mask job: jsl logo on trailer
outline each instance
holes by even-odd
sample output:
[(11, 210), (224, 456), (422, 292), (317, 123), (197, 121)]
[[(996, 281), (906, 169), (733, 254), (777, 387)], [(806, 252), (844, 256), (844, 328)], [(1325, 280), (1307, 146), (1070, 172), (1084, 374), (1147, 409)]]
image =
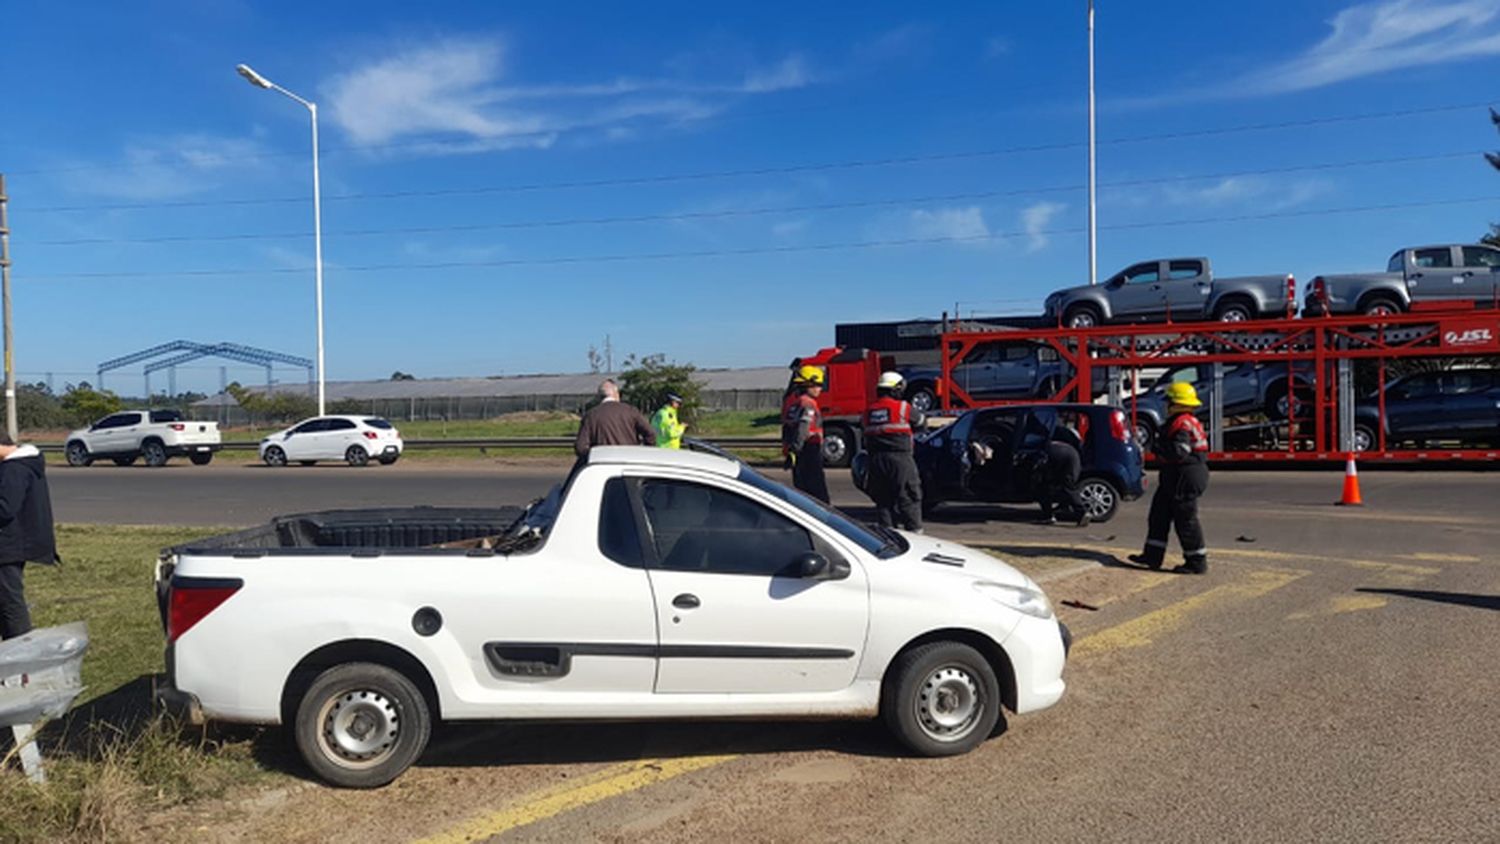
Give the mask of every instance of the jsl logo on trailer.
[(1446, 348), (1462, 348), (1466, 349), (1493, 348), (1497, 346), (1496, 331), (1493, 324), (1485, 323), (1477, 324), (1462, 324), (1443, 333), (1442, 338), (1442, 345)]

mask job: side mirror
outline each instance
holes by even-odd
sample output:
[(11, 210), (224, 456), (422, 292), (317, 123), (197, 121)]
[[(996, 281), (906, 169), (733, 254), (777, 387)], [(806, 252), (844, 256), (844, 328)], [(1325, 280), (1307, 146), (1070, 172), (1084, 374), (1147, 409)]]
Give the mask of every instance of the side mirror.
[(851, 572), (849, 563), (842, 559), (831, 560), (822, 554), (814, 552), (809, 552), (799, 556), (795, 561), (796, 570), (802, 579), (823, 580), (840, 580), (848, 577)]

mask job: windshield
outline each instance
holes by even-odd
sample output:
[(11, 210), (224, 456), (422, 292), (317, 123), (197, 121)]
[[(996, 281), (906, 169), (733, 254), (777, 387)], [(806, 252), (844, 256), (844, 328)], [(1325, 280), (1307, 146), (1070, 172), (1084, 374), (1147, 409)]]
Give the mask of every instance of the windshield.
[(839, 511), (799, 491), (774, 482), (745, 465), (740, 471), (739, 480), (783, 500), (836, 531), (868, 552), (882, 558), (892, 557), (905, 552), (908, 544), (894, 530), (883, 530), (877, 533), (870, 528), (860, 524)]

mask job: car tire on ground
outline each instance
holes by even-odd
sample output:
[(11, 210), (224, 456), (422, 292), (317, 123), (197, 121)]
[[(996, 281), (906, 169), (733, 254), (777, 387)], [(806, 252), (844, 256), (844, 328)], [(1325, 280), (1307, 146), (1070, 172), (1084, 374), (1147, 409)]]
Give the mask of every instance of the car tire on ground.
[(141, 444), (141, 455), (146, 466), (153, 467), (160, 467), (166, 464), (168, 457), (164, 444), (157, 440), (147, 440)]
[(112, 458), (112, 461), (116, 466), (127, 467), (132, 465), (136, 462), (138, 455), (129, 455), (131, 456), (116, 457)]
[(294, 727), (295, 742), (303, 759), (318, 777), (333, 785), (348, 788), (374, 788), (388, 784), (412, 765), (425, 750), (431, 731), (431, 719), (426, 700), (412, 680), (390, 667), (371, 663), (350, 663), (325, 670), (313, 681), (297, 705)]
[(999, 683), (989, 662), (974, 648), (958, 642), (942, 641), (918, 646), (899, 655), (888, 670), (882, 692), (881, 713), (888, 727), (898, 740), (911, 751), (922, 756), (950, 756), (969, 752), (991, 735), (1002, 715)]
[(262, 456), (263, 461), (267, 466), (276, 467), (283, 467), (287, 465), (287, 457), (284, 451), (281, 447), (275, 445), (266, 448)]
[(1086, 477), (1079, 482), (1079, 495), (1088, 511), (1091, 521), (1100, 523), (1109, 521), (1117, 513), (1121, 497), (1119, 490), (1107, 479), (1099, 477)]
[(66, 460), (71, 467), (87, 467), (92, 463), (93, 459), (84, 443), (80, 441), (73, 441), (68, 443), (65, 449)]
[(189, 458), (192, 464), (200, 466), (207, 465), (213, 460), (213, 452), (196, 452), (189, 455)]
[(841, 468), (849, 465), (856, 450), (856, 442), (850, 429), (842, 425), (830, 425), (825, 429), (822, 450), (822, 454), (825, 466), (833, 468)]
[(365, 449), (357, 445), (353, 445), (348, 448), (345, 453), (345, 459), (348, 464), (353, 467), (362, 467), (368, 464), (369, 458), (369, 454)]
[(1063, 315), (1063, 325), (1068, 328), (1093, 328), (1102, 324), (1102, 316), (1098, 308), (1092, 305), (1082, 304), (1072, 306)]

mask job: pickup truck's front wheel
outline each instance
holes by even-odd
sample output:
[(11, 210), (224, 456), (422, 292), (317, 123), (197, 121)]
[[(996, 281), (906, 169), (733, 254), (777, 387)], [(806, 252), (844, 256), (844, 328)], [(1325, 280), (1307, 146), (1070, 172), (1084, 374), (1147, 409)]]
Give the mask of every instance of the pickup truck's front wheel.
[(93, 459), (86, 445), (80, 441), (68, 442), (65, 451), (66, 459), (69, 465), (75, 467), (86, 467), (90, 465)]
[(431, 719), (426, 702), (418, 688), (399, 671), (374, 663), (349, 663), (325, 670), (313, 682), (298, 705), (295, 721), (295, 738), (300, 754), (316, 775), (333, 785), (351, 788), (373, 788), (388, 784), (413, 764), (425, 749), (431, 732)]
[(1065, 313), (1063, 319), (1064, 326), (1068, 328), (1092, 328), (1102, 324), (1102, 315), (1096, 307), (1084, 304), (1070, 307)]

